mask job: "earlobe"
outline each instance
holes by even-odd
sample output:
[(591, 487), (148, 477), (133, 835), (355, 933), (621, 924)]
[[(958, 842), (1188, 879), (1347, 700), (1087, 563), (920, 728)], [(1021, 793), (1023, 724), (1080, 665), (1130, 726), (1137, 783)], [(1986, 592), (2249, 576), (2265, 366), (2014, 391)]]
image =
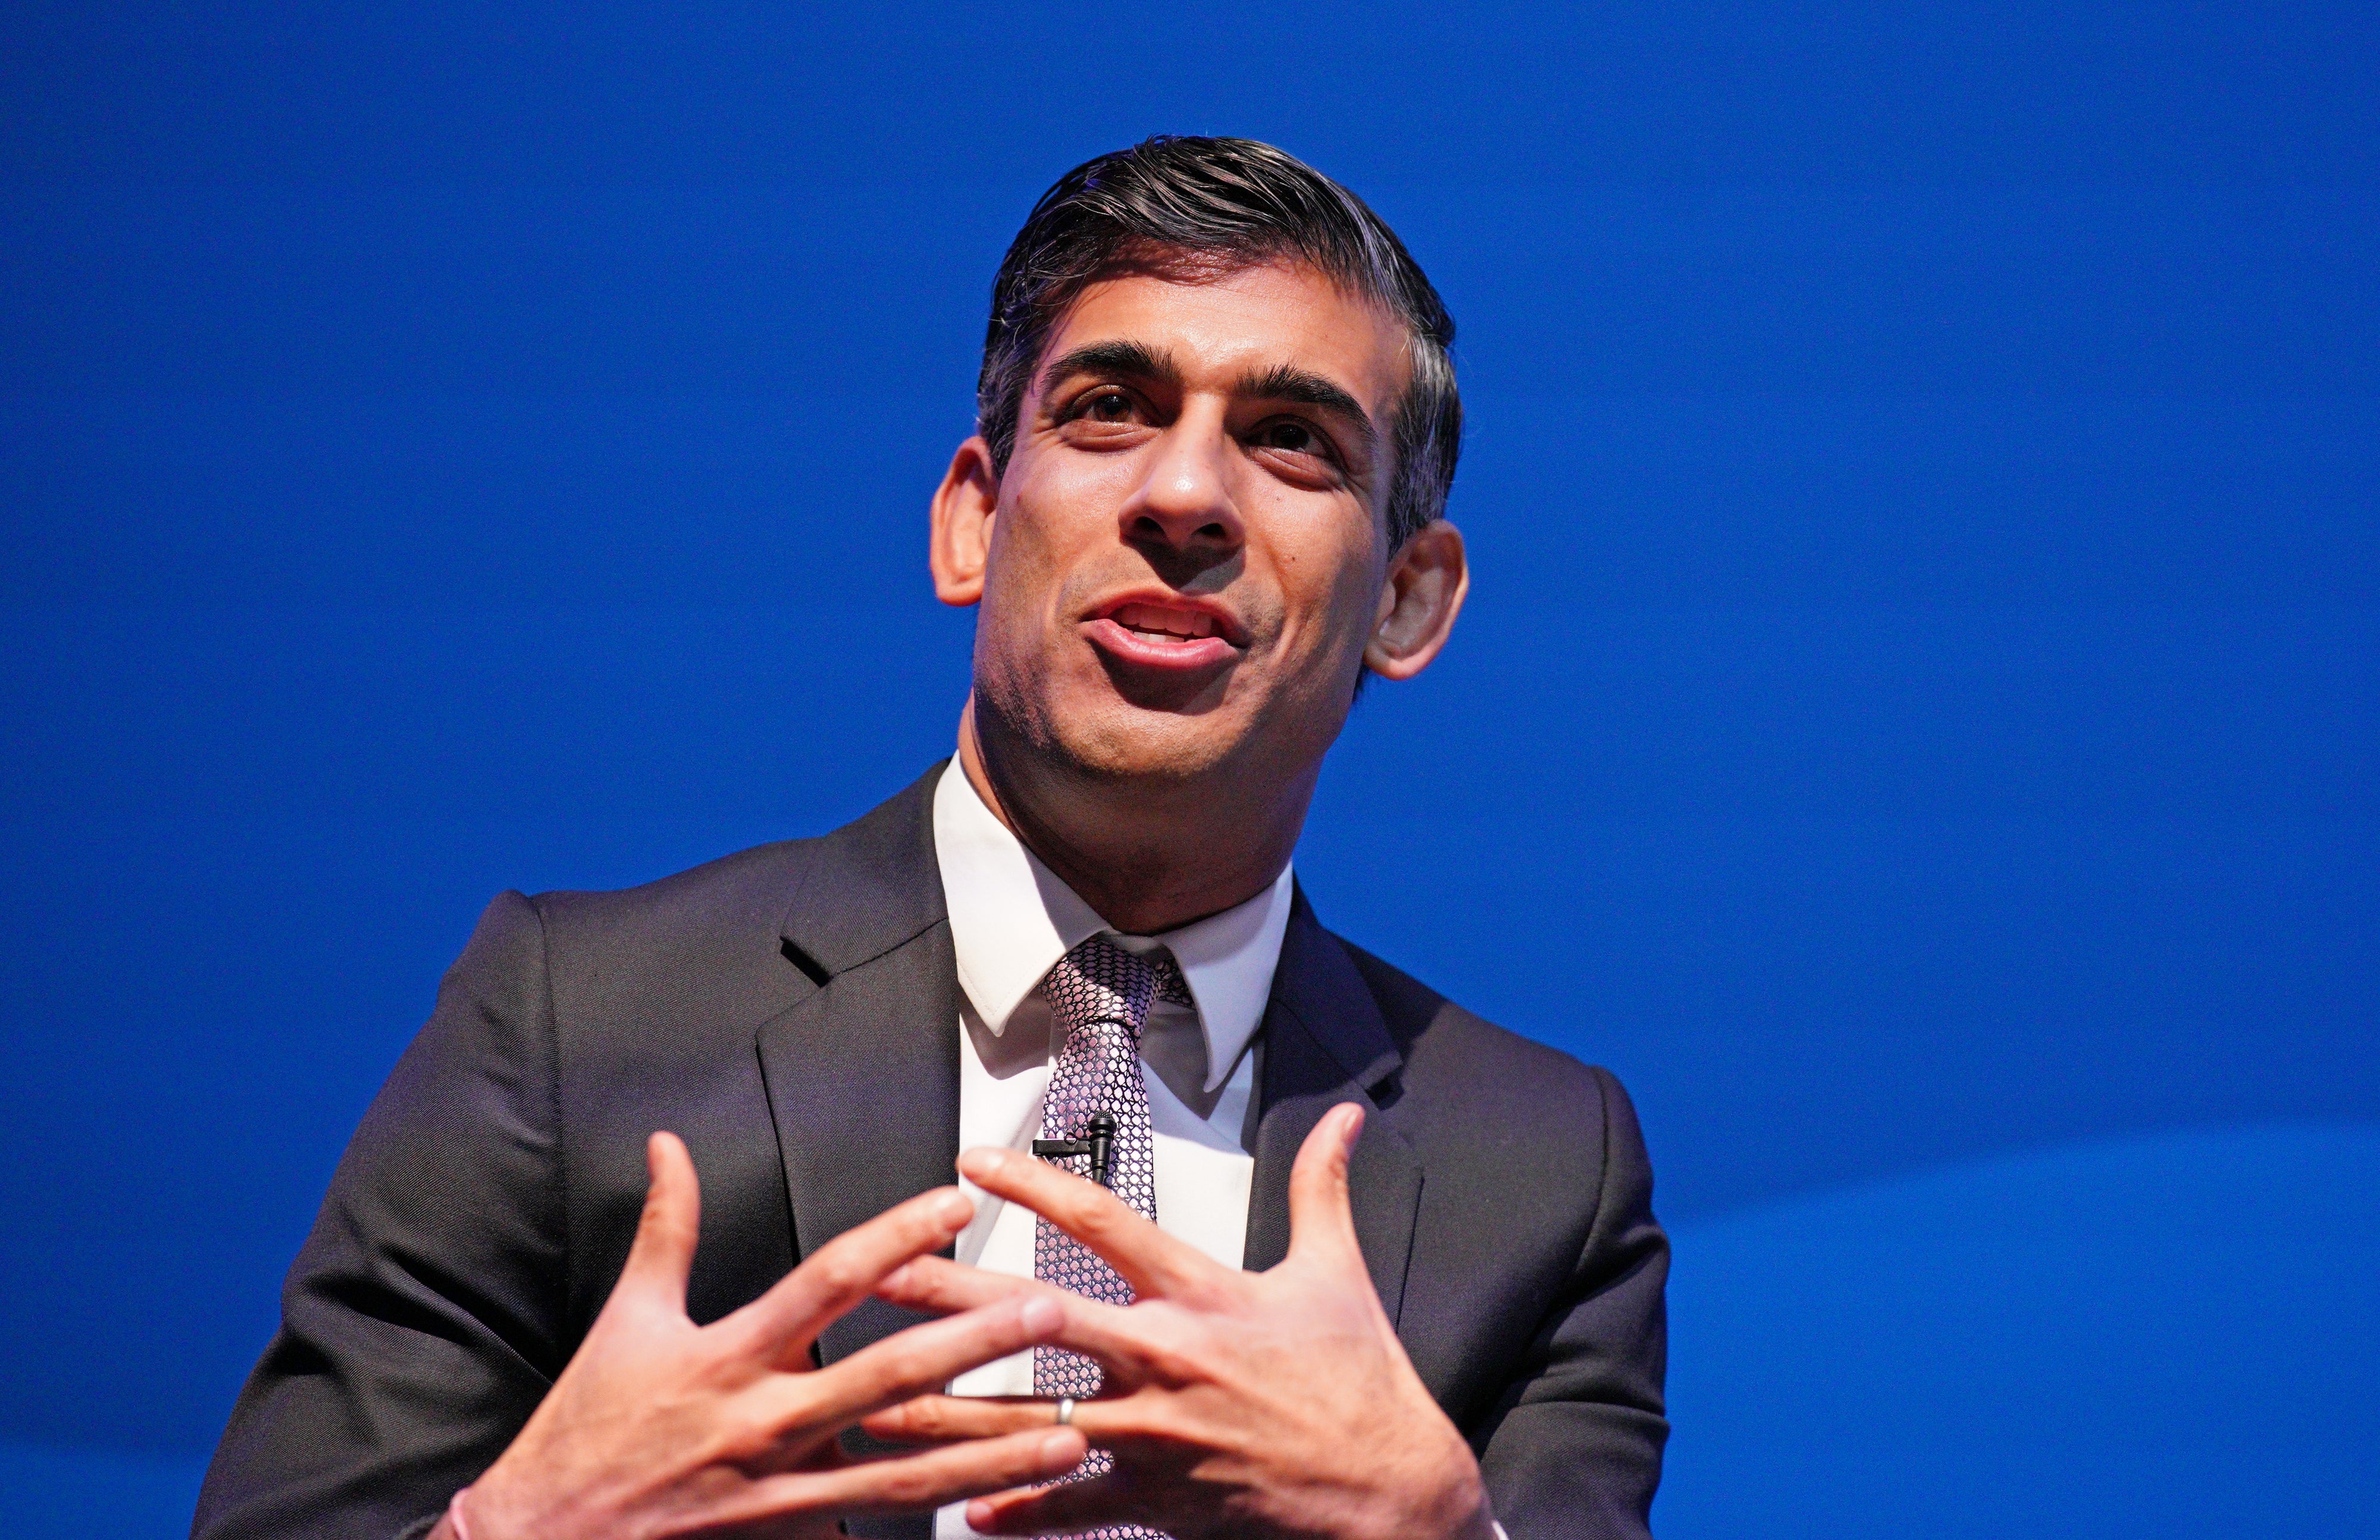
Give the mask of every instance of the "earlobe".
[(1363, 659), (1367, 669), (1391, 680), (1408, 680), (1432, 662), (1448, 639), (1468, 590), (1467, 559), (1463, 537), (1453, 525), (1439, 518), (1414, 534), (1395, 555), (1384, 586), (1378, 621)]
[(988, 443), (978, 435), (962, 443), (931, 502), (929, 559), (938, 598), (946, 604), (965, 608), (981, 600), (999, 493), (999, 480)]

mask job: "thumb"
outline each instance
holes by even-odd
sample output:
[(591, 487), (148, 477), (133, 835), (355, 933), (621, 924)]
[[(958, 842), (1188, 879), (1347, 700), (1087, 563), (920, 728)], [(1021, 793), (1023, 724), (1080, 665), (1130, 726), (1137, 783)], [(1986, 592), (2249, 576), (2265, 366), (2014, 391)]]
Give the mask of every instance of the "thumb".
[(635, 1296), (684, 1314), (688, 1277), (698, 1240), (700, 1207), (698, 1178), (686, 1146), (674, 1133), (655, 1132), (646, 1146), (650, 1185), (636, 1235), (614, 1296)]
[(1307, 1258), (1335, 1268), (1366, 1271), (1351, 1210), (1348, 1182), (1349, 1161), (1365, 1119), (1365, 1110), (1357, 1103), (1343, 1103), (1331, 1109), (1306, 1137), (1293, 1167), (1288, 1187), (1291, 1235), (1288, 1258)]

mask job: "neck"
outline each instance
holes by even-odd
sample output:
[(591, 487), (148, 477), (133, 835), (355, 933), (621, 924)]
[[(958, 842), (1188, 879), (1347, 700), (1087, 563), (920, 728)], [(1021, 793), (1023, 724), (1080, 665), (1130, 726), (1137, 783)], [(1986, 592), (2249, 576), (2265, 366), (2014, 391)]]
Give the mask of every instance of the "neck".
[(1272, 884), (1290, 859), (1316, 784), (1313, 768), (1285, 783), (1255, 775), (1222, 772), (1184, 779), (1097, 777), (1070, 765), (1050, 765), (994, 730), (987, 734), (970, 698), (959, 732), (959, 764), (986, 806), (1032, 853), (1110, 925), (1124, 934), (1148, 935), (1172, 929), (1244, 903)]

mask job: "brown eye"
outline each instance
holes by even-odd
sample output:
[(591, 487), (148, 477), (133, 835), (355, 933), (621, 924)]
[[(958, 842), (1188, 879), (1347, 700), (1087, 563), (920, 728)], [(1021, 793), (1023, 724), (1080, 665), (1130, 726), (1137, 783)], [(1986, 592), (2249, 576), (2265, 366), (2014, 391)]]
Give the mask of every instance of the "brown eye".
[(1123, 421), (1131, 415), (1131, 404), (1129, 398), (1120, 393), (1111, 392), (1099, 394), (1090, 403), (1088, 415), (1098, 420), (1111, 422)]
[(1315, 435), (1306, 426), (1294, 421), (1281, 421), (1268, 426), (1263, 434), (1264, 446), (1293, 453), (1309, 453), (1316, 447)]

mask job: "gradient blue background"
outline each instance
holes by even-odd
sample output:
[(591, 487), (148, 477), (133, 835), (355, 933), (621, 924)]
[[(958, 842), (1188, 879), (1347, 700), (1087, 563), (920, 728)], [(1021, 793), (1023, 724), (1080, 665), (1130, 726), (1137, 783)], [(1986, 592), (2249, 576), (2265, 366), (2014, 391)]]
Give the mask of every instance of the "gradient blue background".
[(1678, 1243), (1669, 1536), (2332, 1536), (2380, 1533), (2380, 815), (2372, 794), (2380, 733), (2380, 37), (2369, 5), (1755, 4), (1714, 7), (906, 6), (834, 19), (780, 6), (11, 6), (0, 26), (0, 1504), (30, 1535), (174, 1534), (338, 1151), (487, 898), (500, 888), (621, 885), (856, 816), (948, 749), (970, 623), (934, 605), (923, 573), (923, 502), (965, 432), (990, 274), (1034, 196), (1068, 164), (1159, 129), (1264, 137), (1356, 187), (1398, 227), (1451, 303), (1473, 429), (1451, 510), (1472, 538), (1477, 585), (1453, 650), (1421, 682), (1368, 695), (1327, 774), (1299, 867), (1326, 920), (1488, 1014), (1618, 1070), (1639, 1097)]

